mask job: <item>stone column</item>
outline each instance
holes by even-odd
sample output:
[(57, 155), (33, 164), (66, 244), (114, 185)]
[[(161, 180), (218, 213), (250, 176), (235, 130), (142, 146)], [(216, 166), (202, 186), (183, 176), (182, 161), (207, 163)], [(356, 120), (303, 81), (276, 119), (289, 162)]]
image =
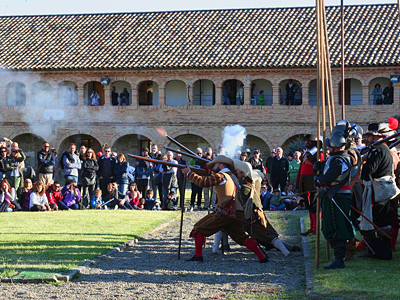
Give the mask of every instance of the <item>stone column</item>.
[(104, 106), (111, 106), (111, 96), (110, 92), (111, 90), (110, 85), (103, 85), (104, 91)]
[(244, 89), (244, 105), (251, 105), (251, 87), (249, 86), (245, 86)]
[(400, 83), (392, 83), (393, 89), (394, 87), (393, 103), (395, 108), (400, 108)]
[(131, 86), (131, 106), (135, 109), (137, 109), (139, 104), (138, 97), (139, 92), (138, 88), (132, 88)]
[(279, 105), (280, 103), (279, 86), (279, 85), (274, 86), (272, 87), (273, 93), (273, 99), (272, 104), (275, 105)]
[(188, 106), (189, 104), (194, 105), (194, 88), (193, 83), (189, 88), (188, 90), (189, 94), (190, 104), (189, 101), (187, 102)]
[(302, 86), (302, 105), (309, 105), (309, 87), (308, 85), (306, 86)]
[(6, 88), (0, 88), (0, 106), (5, 106), (7, 105), (6, 100)]
[(165, 93), (165, 86), (161, 87), (159, 87), (159, 105), (164, 105), (166, 104)]
[(84, 100), (85, 102), (85, 89), (83, 87), (79, 87), (77, 88), (78, 94), (78, 106), (83, 106), (85, 105)]
[(222, 87), (220, 86), (215, 86), (215, 105), (222, 105)]
[(52, 100), (50, 104), (49, 102), (49, 106), (53, 106), (53, 107), (58, 105), (58, 89), (57, 87), (53, 87), (51, 90)]
[(365, 85), (367, 86), (362, 86), (362, 104), (364, 105), (368, 105), (369, 103), (369, 85)]

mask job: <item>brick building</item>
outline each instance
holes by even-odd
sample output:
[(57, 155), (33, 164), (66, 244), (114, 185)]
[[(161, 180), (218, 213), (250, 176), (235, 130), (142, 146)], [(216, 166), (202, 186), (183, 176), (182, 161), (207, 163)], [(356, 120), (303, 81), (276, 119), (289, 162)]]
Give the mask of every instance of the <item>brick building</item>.
[[(171, 135), (192, 148), (210, 146), (216, 149), (221, 141), (221, 131), (227, 124), (242, 124), (247, 130), (246, 148), (259, 147), (266, 156), (273, 147), (284, 145), (303, 134), (316, 132), (316, 53), (315, 8), (279, 8), (273, 9), (260, 9), (72, 15), (0, 17), (0, 119), (3, 135), (19, 142), (28, 155), (31, 164), (44, 139), (63, 152), (71, 141), (98, 149), (106, 142), (119, 152), (138, 153), (139, 148), (154, 143), (161, 145), (169, 143), (155, 131), (161, 127)], [(378, 83), (383, 89), (389, 85), (390, 77), (400, 71), (400, 35), (397, 5), (345, 6), (346, 54), (346, 109), (347, 119), (364, 125), (372, 121), (381, 121), (398, 114), (400, 106), (399, 83), (394, 83), (393, 104), (377, 105), (372, 91)], [(339, 95), (340, 77), (340, 40), (339, 7), (327, 7), (327, 18), (332, 64), (334, 95), (338, 120), (340, 115)], [(129, 94), (126, 105), (112, 106), (112, 92), (114, 86), (119, 97), (125, 87)], [(294, 83), (298, 88), (293, 101), (287, 103), (287, 83)], [(100, 90), (100, 106), (90, 106), (90, 95), (94, 89)], [(264, 105), (256, 105), (261, 89), (264, 93)]]

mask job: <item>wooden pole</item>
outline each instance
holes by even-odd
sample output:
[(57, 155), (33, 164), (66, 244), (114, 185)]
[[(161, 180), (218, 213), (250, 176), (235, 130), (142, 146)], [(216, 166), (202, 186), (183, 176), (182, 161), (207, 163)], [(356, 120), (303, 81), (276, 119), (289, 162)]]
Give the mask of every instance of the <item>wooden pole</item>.
[[(181, 199), (181, 212), (180, 227), (179, 238), (178, 255), (178, 259), (180, 259), (182, 238), (183, 224), (184, 206), (185, 199), (186, 183), (186, 177), (187, 176), (183, 175), (184, 176), (183, 183), (183, 187), (184, 191), (183, 195), (183, 199)], [(181, 196), (182, 198), (182, 195)]]
[[(321, 147), (319, 138), (321, 133), (321, 117), (320, 113), (321, 99), (321, 88), (322, 84), (321, 79), (321, 59), (322, 61), (321, 52), (320, 34), (319, 17), (319, 0), (316, 0), (316, 23), (317, 45), (317, 103), (317, 160), (320, 161), (320, 149)], [(319, 267), (319, 250), (320, 242), (319, 244), (320, 239), (319, 232), (319, 216), (318, 211), (320, 204), (320, 200), (317, 196), (316, 202), (317, 200), (317, 222), (316, 233), (315, 256), (315, 268), (318, 269)]]
[(341, 110), (341, 119), (345, 121), (345, 73), (344, 69), (345, 67), (344, 46), (344, 5), (343, 0), (341, 0), (341, 83), (342, 81), (341, 88), (341, 105), (342, 103)]

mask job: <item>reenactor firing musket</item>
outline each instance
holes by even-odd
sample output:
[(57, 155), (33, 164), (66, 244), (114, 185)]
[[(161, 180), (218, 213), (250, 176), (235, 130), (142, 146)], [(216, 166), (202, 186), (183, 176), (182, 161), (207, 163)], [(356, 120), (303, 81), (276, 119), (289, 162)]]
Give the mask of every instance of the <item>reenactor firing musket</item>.
[[(372, 147), (377, 146), (384, 143), (388, 142), (395, 138), (400, 136), (400, 131), (399, 131), (385, 138), (379, 140), (362, 149), (361, 151), (361, 155), (362, 155), (369, 151)], [(398, 144), (399, 142), (400, 141), (396, 141), (389, 146), (389, 148), (391, 148)]]

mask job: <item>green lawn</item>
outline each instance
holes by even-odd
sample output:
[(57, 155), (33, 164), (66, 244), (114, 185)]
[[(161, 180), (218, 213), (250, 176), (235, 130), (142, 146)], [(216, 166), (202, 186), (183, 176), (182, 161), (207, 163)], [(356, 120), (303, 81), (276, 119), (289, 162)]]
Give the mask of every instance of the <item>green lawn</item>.
[(0, 250), (0, 277), (12, 276), (21, 271), (58, 272), (65, 272), (93, 258), (106, 252), (129, 239), (131, 239), (171, 218), (177, 216), (180, 212), (124, 211), (125, 210), (107, 211), (84, 210), (86, 211), (33, 212), (1, 213)]
[[(392, 261), (383, 261), (383, 260), (359, 258), (362, 253), (356, 253), (354, 261), (346, 262), (346, 268), (338, 270), (323, 270), (323, 267), (331, 262), (326, 260), (326, 242), (321, 232), (320, 253), (320, 268), (317, 270), (313, 267), (314, 285), (314, 292), (319, 295), (334, 298), (361, 300), (368, 299), (400, 299), (400, 288), (398, 284), (400, 276), (399, 259), (400, 261), (400, 246), (398, 241), (397, 245), (397, 252), (394, 252), (394, 256)], [(309, 237), (312, 255), (312, 262), (314, 267), (315, 255), (315, 236)], [(309, 220), (306, 216), (306, 228), (309, 228)], [(330, 256), (332, 261), (333, 250), (330, 250)], [(359, 233), (356, 238), (361, 239)]]

